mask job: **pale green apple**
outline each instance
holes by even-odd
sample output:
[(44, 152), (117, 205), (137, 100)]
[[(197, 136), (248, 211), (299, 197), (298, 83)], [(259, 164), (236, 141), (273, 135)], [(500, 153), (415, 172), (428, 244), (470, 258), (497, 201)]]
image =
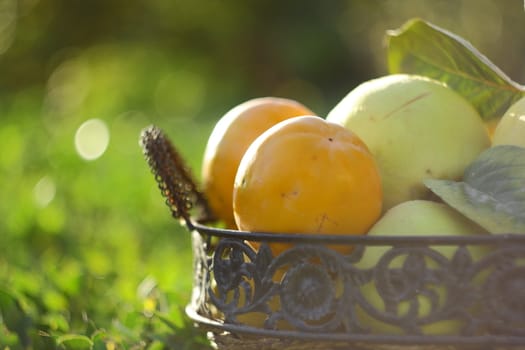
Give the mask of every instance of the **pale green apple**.
[(366, 143), (376, 160), (381, 173), (383, 188), (383, 210), (385, 211), (397, 204), (411, 199), (425, 199), (429, 192), (421, 181), (427, 178), (432, 178), (456, 180), (461, 177), (467, 165), (473, 161), (479, 153), (491, 145), (487, 128), (479, 114), (468, 101), (454, 91), (438, 81), (415, 75), (396, 74), (382, 77), (365, 82), (354, 89), (333, 108), (327, 116), (327, 120), (341, 124), (355, 133)]
[(493, 145), (498, 145), (507, 144), (525, 147), (525, 97), (523, 97), (516, 102), (506, 111), (497, 125), (493, 135)]
[[(442, 203), (424, 200), (412, 200), (397, 205), (386, 212), (369, 231), (367, 235), (376, 236), (426, 236), (430, 235), (445, 236), (487, 234), (485, 230), (460, 214), (450, 207)], [(361, 268), (373, 268), (378, 262), (392, 247), (386, 246), (371, 246), (366, 248), (363, 257), (357, 266)], [(381, 321), (364, 312), (358, 312), (358, 316), (364, 325), (379, 333), (400, 333), (402, 329)], [(455, 334), (462, 325), (456, 321), (444, 320), (423, 326), (423, 332), (427, 334)], [(362, 287), (362, 294), (368, 303), (381, 312), (385, 312), (385, 305), (379, 293), (374, 279)], [(417, 317), (422, 318), (428, 316), (431, 310), (431, 302), (428, 296), (424, 292), (414, 290), (419, 306)], [(445, 289), (441, 286), (430, 284), (424, 286), (437, 295), (439, 300), (437, 307), (442, 307), (447, 297)], [(450, 261), (457, 250), (457, 246), (431, 246), (437, 252)], [(486, 254), (487, 249), (478, 246), (467, 247), (474, 261)], [(400, 268), (406, 260), (407, 254), (401, 254), (391, 260), (388, 269)], [(397, 310), (391, 312), (398, 316), (406, 315), (410, 305), (410, 301), (400, 301)], [(440, 263), (426, 254), (424, 260), (427, 269), (440, 268)]]

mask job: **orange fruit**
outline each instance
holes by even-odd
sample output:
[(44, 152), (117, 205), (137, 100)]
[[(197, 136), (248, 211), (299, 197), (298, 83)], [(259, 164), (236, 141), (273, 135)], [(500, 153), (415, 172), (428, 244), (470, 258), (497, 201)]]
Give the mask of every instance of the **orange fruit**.
[[(382, 209), (382, 192), (380, 176), (375, 160), (364, 143), (358, 136), (342, 126), (315, 116), (299, 116), (279, 123), (267, 130), (252, 143), (242, 158), (235, 178), (233, 194), (233, 205), (235, 221), (239, 229), (249, 231), (318, 234), (365, 234), (379, 217)], [(274, 254), (278, 254), (289, 247), (287, 243), (281, 244), (274, 243), (270, 245)], [(342, 252), (348, 252), (348, 248), (337, 249)]]
[(210, 207), (219, 220), (224, 222), (227, 228), (235, 228), (233, 212), (232, 197), (233, 185), (238, 166), (245, 151), (254, 140), (267, 129), (281, 121), (293, 117), (303, 115), (313, 115), (313, 112), (299, 102), (289, 99), (273, 97), (262, 97), (247, 101), (235, 107), (226, 113), (217, 123), (210, 136), (205, 150), (202, 168), (203, 189), (209, 202)]

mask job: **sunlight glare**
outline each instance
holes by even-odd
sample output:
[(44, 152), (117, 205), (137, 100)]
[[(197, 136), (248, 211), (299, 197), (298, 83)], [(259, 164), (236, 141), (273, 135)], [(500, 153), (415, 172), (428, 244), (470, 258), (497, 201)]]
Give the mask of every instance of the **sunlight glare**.
[(51, 177), (47, 176), (43, 176), (37, 183), (34, 187), (33, 191), (35, 203), (41, 208), (45, 207), (54, 199), (56, 192), (56, 187), (55, 183)]
[(110, 134), (107, 124), (103, 121), (95, 118), (85, 121), (77, 130), (75, 136), (75, 148), (80, 157), (86, 160), (94, 160), (102, 156), (105, 152), (109, 144)]

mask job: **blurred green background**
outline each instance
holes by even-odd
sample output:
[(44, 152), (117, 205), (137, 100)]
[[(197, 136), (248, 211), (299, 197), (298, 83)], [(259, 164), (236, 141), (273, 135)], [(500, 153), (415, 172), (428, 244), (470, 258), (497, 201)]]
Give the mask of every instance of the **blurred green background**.
[(191, 293), (191, 253), (188, 233), (169, 215), (137, 142), (141, 129), (153, 123), (162, 128), (181, 152), (197, 176), (200, 172), (200, 163), (206, 140), (217, 120), (232, 107), (250, 98), (273, 95), (297, 99), (322, 116), (358, 83), (387, 73), (384, 32), (398, 27), (413, 16), (423, 18), (466, 38), (516, 82), (525, 83), (525, 16), (523, 0), (294, 1), (71, 0), (0, 0), (0, 349), (51, 348), (124, 349), (207, 348), (181, 312)]

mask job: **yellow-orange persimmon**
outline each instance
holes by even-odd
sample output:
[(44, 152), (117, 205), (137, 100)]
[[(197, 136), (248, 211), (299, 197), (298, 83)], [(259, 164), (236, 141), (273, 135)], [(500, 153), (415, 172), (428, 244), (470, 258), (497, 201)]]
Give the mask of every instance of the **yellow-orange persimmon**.
[(290, 99), (274, 97), (260, 97), (242, 103), (230, 110), (218, 121), (209, 138), (206, 147), (202, 167), (203, 188), (209, 202), (210, 207), (218, 219), (222, 220), (228, 228), (235, 228), (232, 205), (232, 197), (234, 178), (241, 159), (248, 146), (261, 134), (270, 127), (288, 118), (304, 115), (313, 115), (313, 112), (299, 102)]
[[(375, 160), (362, 140), (355, 134), (339, 125), (314, 116), (299, 116), (279, 123), (267, 130), (252, 143), (242, 158), (234, 183), (233, 205), (236, 224), (240, 230), (270, 232), (320, 234), (365, 234), (380, 216), (382, 205), (382, 193), (380, 177)], [(289, 246), (286, 244), (271, 244), (273, 254), (278, 254)], [(348, 249), (341, 249), (344, 253)]]

